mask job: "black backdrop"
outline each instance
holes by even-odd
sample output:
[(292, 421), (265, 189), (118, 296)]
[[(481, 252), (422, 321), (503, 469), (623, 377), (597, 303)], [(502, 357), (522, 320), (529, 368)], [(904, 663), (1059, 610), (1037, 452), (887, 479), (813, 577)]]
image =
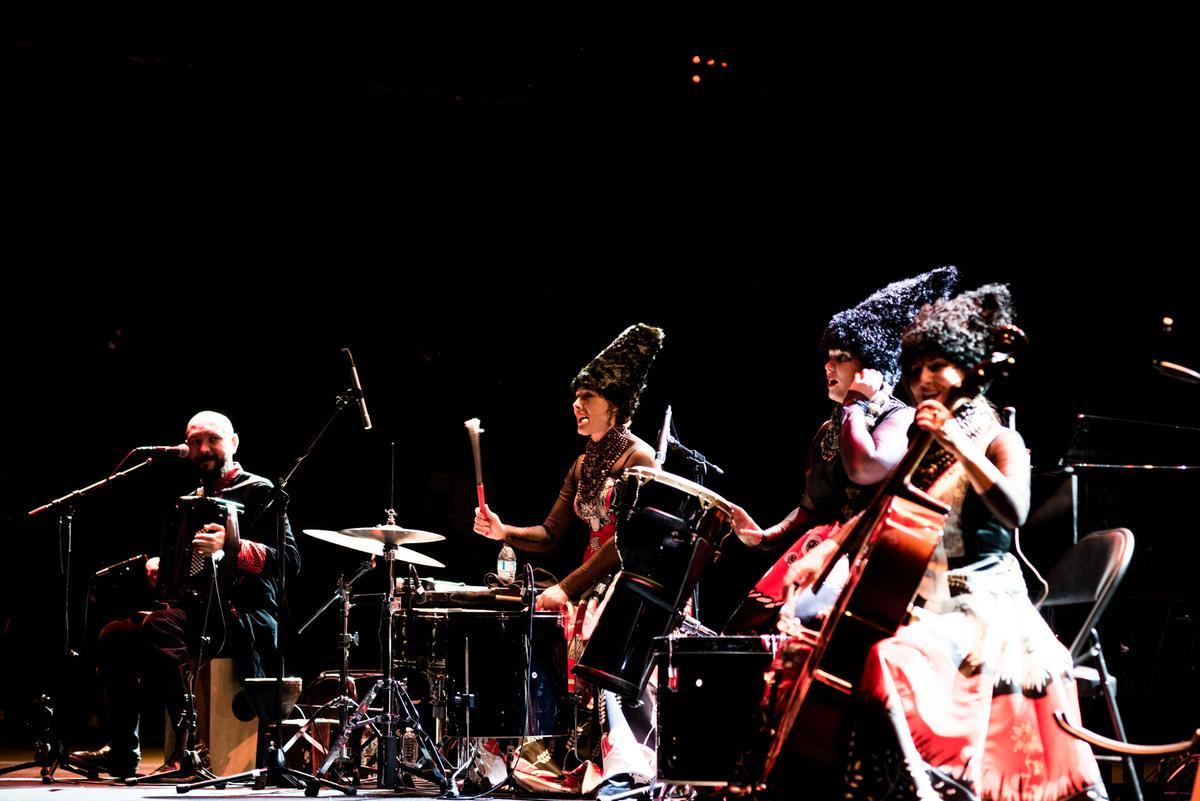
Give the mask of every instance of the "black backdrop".
[[(23, 521), (26, 509), (105, 475), (130, 446), (177, 441), (194, 410), (216, 407), (234, 418), (248, 469), (277, 476), (313, 432), (348, 379), (340, 347), (353, 347), (377, 426), (368, 434), (345, 414), (291, 484), (295, 529), (372, 525), (389, 503), (390, 444), (395, 442), (395, 503), (401, 524), (445, 533), (447, 542), (424, 549), (449, 565), (442, 575), (476, 581), (494, 565), (495, 547), (469, 531), (474, 491), (463, 419), (482, 417), (489, 499), (508, 522), (540, 521), (580, 445), (571, 430), (569, 378), (624, 326), (642, 319), (668, 331), (633, 430), (650, 440), (666, 402), (673, 405), (681, 437), (729, 471), (711, 486), (769, 523), (792, 508), (802, 448), (827, 412), (815, 344), (827, 317), (888, 281), (946, 262), (960, 265), (967, 285), (1009, 280), (1033, 345), (1027, 363), (996, 400), (1015, 404), (1038, 466), (1057, 462), (1077, 412), (1191, 424), (1200, 390), (1159, 376), (1149, 360), (1164, 355), (1195, 364), (1189, 204), (1175, 199), (1197, 176), (1177, 95), (1179, 52), (1160, 27), (1112, 22), (1108, 37), (1074, 37), (1072, 22), (1013, 20), (1003, 44), (966, 25), (951, 39), (904, 34), (886, 24), (774, 19), (764, 11), (654, 4), (590, 11), (576, 5), (496, 11), (460, 8), (299, 12), (31, 3), (21, 7), (12, 48), (7, 276), (3, 337), (8, 391), (4, 487), (0, 737), (21, 743), (28, 698), (45, 687), (61, 695), (68, 736), (88, 738), (97, 703), (83, 609), (87, 573), (154, 545), (162, 503), (191, 482), (183, 464), (155, 467), (81, 504), (75, 519), (70, 612), (76, 658), (59, 677), (63, 582), (53, 520)], [(357, 558), (300, 534), (305, 570), (289, 591), (292, 616), (303, 621)], [(766, 561), (736, 549), (705, 579), (703, 617), (717, 623)], [(1184, 484), (1149, 491), (1154, 513), (1139, 533), (1190, 559)], [(1169, 624), (1179, 656), (1151, 701), (1196, 678), (1195, 635), (1185, 614)], [(296, 644), (303, 675), (336, 665), (331, 612)], [(360, 610), (358, 664), (376, 662), (372, 610)], [(1135, 734), (1182, 736), (1195, 721), (1158, 722), (1149, 712)], [(579, 556), (580, 539), (539, 563), (561, 573)], [(1130, 602), (1127, 628), (1143, 620)]]

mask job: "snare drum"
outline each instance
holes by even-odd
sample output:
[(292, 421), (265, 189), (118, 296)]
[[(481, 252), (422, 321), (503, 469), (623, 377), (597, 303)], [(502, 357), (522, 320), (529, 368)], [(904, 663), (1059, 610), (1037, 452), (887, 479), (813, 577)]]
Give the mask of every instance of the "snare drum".
[(766, 750), (769, 743), (769, 716), (763, 700), (769, 696), (768, 679), (783, 637), (779, 635), (754, 636), (686, 637), (656, 637), (658, 693), (658, 778), (668, 783), (707, 786), (733, 785), (751, 787), (762, 783)]
[(612, 507), (616, 523), (616, 545), (624, 570), (671, 590), (677, 589), (687, 579), (694, 546), (699, 540), (708, 543), (711, 552), (719, 550), (727, 536), (734, 531), (731, 506), (725, 499), (700, 485), (676, 475), (653, 468), (637, 466), (624, 470), (615, 489)]
[[(526, 657), (525, 642), (530, 622), (529, 612), (449, 608), (412, 610), (406, 644), (408, 666), (426, 670), (444, 679), (448, 733), (461, 736), (494, 738), (567, 734), (569, 727), (566, 657), (566, 643), (560, 613), (540, 612), (534, 614), (530, 658)], [(526, 677), (530, 679), (530, 704), (526, 703)], [(526, 710), (531, 711), (526, 731)]]

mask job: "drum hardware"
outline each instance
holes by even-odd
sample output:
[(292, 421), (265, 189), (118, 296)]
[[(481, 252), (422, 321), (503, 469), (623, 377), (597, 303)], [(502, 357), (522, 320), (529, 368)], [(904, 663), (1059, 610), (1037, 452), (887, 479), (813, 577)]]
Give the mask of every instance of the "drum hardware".
[(684, 615), (678, 626), (678, 631), (685, 636), (708, 637), (712, 637), (719, 636), (718, 632), (706, 626), (696, 618), (690, 615)]
[[(339, 695), (324, 705), (320, 711), (325, 711), (337, 707), (339, 731), (345, 729), (351, 713), (358, 705), (350, 678), (349, 665), (350, 648), (359, 644), (359, 633), (350, 634), (351, 591), (355, 582), (374, 567), (374, 558), (361, 563), (353, 577), (347, 581), (344, 575), (340, 576), (333, 595), (297, 630), (297, 635), (301, 634), (327, 609), (336, 601), (341, 601), (342, 628), (338, 636), (338, 646), (341, 653), (341, 663), (339, 671)], [(337, 755), (332, 769), (341, 781), (350, 780), (352, 784), (358, 785), (357, 760), (351, 760), (344, 752)], [(300, 729), (283, 748), (284, 752), (301, 737), (311, 740), (308, 732), (320, 716), (319, 712), (302, 725)]]
[[(306, 787), (306, 795), (315, 797), (319, 788), (317, 782), (329, 783), (325, 777), (335, 761), (346, 756), (349, 738), (353, 732), (368, 726), (382, 729), (378, 739), (379, 755), (378, 786), (399, 790), (401, 778), (405, 773), (422, 776), (436, 783), (444, 796), (457, 796), (457, 788), (447, 777), (450, 773), (450, 766), (421, 724), (418, 711), (403, 681), (394, 678), (393, 639), (393, 611), (397, 609), (395, 562), (408, 557), (397, 553), (398, 544), (371, 537), (370, 542), (377, 542), (383, 547), (382, 555), (387, 565), (387, 590), (383, 600), (387, 626), (382, 657), (384, 676), (376, 681), (343, 727), (314, 778)], [(423, 770), (399, 762), (398, 741), (409, 729), (418, 739), (420, 759), (427, 767)], [(383, 714), (371, 715), (370, 705), (381, 692), (385, 698)], [(417, 587), (411, 582), (404, 582), (409, 609)], [(398, 726), (404, 726), (398, 737), (396, 730)], [(395, 524), (389, 513), (389, 526)], [(354, 791), (339, 785), (339, 789)]]

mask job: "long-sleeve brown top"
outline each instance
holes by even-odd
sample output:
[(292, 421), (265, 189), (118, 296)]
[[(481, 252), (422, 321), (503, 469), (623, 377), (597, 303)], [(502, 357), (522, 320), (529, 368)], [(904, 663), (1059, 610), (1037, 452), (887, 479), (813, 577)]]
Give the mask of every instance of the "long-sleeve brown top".
[[(572, 519), (577, 517), (574, 506), (584, 454), (581, 454), (573, 463), (566, 476), (557, 498), (546, 518), (540, 525), (521, 527), (504, 524), (505, 540), (519, 550), (530, 552), (546, 552), (555, 548), (568, 529)], [(583, 564), (559, 582), (560, 588), (573, 599), (619, 565), (619, 558), (614, 539), (609, 539)], [(610, 478), (617, 478), (627, 468), (635, 466), (655, 466), (653, 449), (641, 439), (631, 435), (632, 443), (617, 459), (609, 472)]]

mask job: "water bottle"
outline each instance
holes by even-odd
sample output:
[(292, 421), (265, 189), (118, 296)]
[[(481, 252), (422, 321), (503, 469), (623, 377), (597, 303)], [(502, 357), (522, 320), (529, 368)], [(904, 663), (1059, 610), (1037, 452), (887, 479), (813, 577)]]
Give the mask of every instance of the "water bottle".
[(496, 574), (499, 580), (506, 585), (510, 584), (515, 580), (517, 572), (517, 559), (515, 551), (509, 544), (505, 543), (500, 550), (498, 556)]

